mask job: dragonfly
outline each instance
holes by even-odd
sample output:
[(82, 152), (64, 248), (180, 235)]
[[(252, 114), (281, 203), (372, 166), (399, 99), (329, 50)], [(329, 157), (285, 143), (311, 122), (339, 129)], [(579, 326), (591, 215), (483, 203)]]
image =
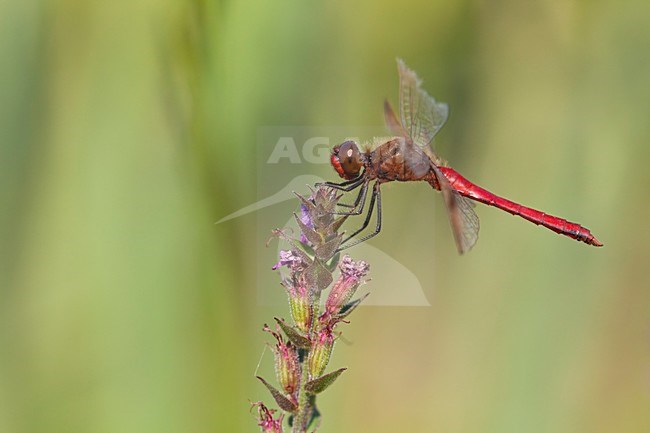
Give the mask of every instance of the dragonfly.
[[(492, 193), (465, 178), (434, 153), (432, 143), (435, 136), (447, 121), (449, 109), (445, 103), (438, 102), (422, 88), (422, 82), (413, 70), (409, 69), (401, 59), (397, 59), (399, 78), (399, 119), (388, 101), (384, 100), (384, 115), (387, 128), (396, 136), (362, 147), (353, 140), (348, 140), (334, 147), (330, 156), (331, 165), (344, 182), (324, 182), (327, 186), (345, 192), (355, 191), (359, 187), (359, 192), (353, 204), (339, 203), (348, 210), (335, 212), (340, 215), (362, 215), (365, 209), (369, 188), (371, 192), (367, 213), (362, 226), (344, 239), (339, 250), (346, 249), (376, 236), (382, 229), (381, 204), (381, 185), (388, 182), (425, 181), (442, 193), (453, 235), (459, 253), (464, 254), (472, 248), (478, 239), (479, 219), (474, 210), (474, 201), (495, 207), (563, 235), (596, 247), (604, 246), (589, 230), (581, 225), (514, 202)], [(377, 215), (375, 230), (359, 239), (354, 238), (368, 228), (374, 211)]]

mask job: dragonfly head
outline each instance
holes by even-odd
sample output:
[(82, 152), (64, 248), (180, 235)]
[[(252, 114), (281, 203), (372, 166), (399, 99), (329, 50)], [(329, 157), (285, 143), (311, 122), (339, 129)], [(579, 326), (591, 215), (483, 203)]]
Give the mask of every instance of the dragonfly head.
[(341, 177), (345, 179), (350, 180), (358, 176), (363, 165), (363, 158), (358, 146), (354, 141), (346, 141), (333, 148), (330, 160), (332, 165), (339, 175)]

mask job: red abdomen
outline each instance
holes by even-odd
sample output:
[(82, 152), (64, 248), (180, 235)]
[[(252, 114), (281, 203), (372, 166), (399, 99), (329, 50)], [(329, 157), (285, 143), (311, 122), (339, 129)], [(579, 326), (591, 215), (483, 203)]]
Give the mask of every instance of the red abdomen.
[(448, 167), (439, 167), (442, 172), (449, 181), (453, 189), (457, 191), (461, 195), (488, 205), (496, 207), (510, 213), (521, 217), (538, 225), (541, 225), (555, 232), (595, 246), (602, 246), (603, 244), (594, 237), (588, 229), (576, 223), (571, 222), (519, 204), (498, 196), (474, 184), (465, 178), (453, 169)]

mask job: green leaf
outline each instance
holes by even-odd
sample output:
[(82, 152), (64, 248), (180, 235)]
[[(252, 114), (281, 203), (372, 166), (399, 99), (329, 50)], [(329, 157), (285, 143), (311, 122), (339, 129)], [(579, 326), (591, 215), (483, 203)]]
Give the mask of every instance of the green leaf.
[(350, 215), (343, 215), (336, 219), (327, 227), (326, 232), (329, 234), (333, 233), (337, 233), (341, 226), (347, 219)]
[(330, 386), (347, 368), (342, 368), (330, 373), (329, 373), (318, 378), (310, 381), (305, 385), (305, 390), (313, 394), (317, 394), (320, 393)]
[(358, 306), (370, 293), (366, 293), (365, 295), (355, 300), (349, 302), (344, 305), (336, 316), (337, 319), (342, 319), (346, 317), (354, 311)]
[(291, 342), (297, 347), (307, 349), (311, 346), (311, 341), (300, 333), (297, 329), (289, 325), (283, 320), (276, 317), (275, 320)]
[(278, 405), (284, 411), (292, 413), (296, 411), (297, 405), (292, 401), (288, 398), (284, 396), (281, 392), (267, 382), (260, 376), (256, 376), (268, 389)]
[(320, 292), (329, 286), (333, 280), (332, 274), (323, 266), (320, 260), (315, 259), (313, 263), (304, 271), (305, 278), (309, 287), (313, 287), (318, 292)]
[(317, 246), (315, 250), (316, 256), (322, 260), (326, 261), (333, 257), (337, 249), (340, 245), (344, 234), (340, 234), (321, 245)]
[(310, 264), (313, 260), (313, 257), (316, 255), (314, 249), (308, 243), (300, 241), (297, 241), (304, 251), (301, 251), (301, 258), (305, 256), (309, 258), (305, 261)]
[(325, 267), (332, 273), (335, 271), (338, 264), (340, 260), (340, 252), (335, 254), (332, 258), (324, 263)]

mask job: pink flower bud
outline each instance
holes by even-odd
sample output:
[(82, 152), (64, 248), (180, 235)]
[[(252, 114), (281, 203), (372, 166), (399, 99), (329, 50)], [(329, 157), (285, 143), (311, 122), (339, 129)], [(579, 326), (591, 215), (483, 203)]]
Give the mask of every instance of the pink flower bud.
[(315, 378), (320, 377), (323, 373), (329, 362), (335, 340), (331, 324), (327, 324), (324, 328), (317, 332), (316, 338), (314, 342), (313, 340), (308, 362), (310, 378)]
[(308, 333), (312, 323), (313, 317), (313, 307), (311, 304), (309, 296), (290, 296), (289, 302), (291, 315), (297, 328), (304, 333)]
[(330, 292), (325, 305), (325, 310), (324, 317), (330, 317), (336, 315), (341, 309), (351, 298), (354, 294), (359, 286), (362, 278), (369, 272), (369, 265), (364, 261), (354, 261), (348, 255), (344, 255), (339, 265), (341, 273)]
[(277, 343), (273, 348), (275, 359), (276, 374), (279, 382), (283, 390), (295, 401), (295, 395), (299, 385), (300, 373), (300, 365), (296, 348), (290, 341), (285, 342), (280, 333), (272, 331), (266, 324), (263, 329), (273, 335), (276, 339)]
[(291, 278), (285, 279), (282, 283), (286, 290), (289, 298), (290, 312), (293, 320), (299, 330), (304, 333), (308, 333), (311, 328), (313, 317), (313, 296), (309, 289), (305, 280), (304, 275), (299, 275), (293, 274)]
[(282, 250), (280, 253), (280, 261), (273, 266), (274, 271), (282, 266), (287, 266), (290, 270), (290, 275), (283, 280), (282, 284), (285, 288), (289, 297), (290, 311), (295, 324), (300, 331), (307, 333), (311, 327), (313, 316), (312, 296), (305, 280), (303, 271), (309, 266), (299, 254), (292, 250)]

